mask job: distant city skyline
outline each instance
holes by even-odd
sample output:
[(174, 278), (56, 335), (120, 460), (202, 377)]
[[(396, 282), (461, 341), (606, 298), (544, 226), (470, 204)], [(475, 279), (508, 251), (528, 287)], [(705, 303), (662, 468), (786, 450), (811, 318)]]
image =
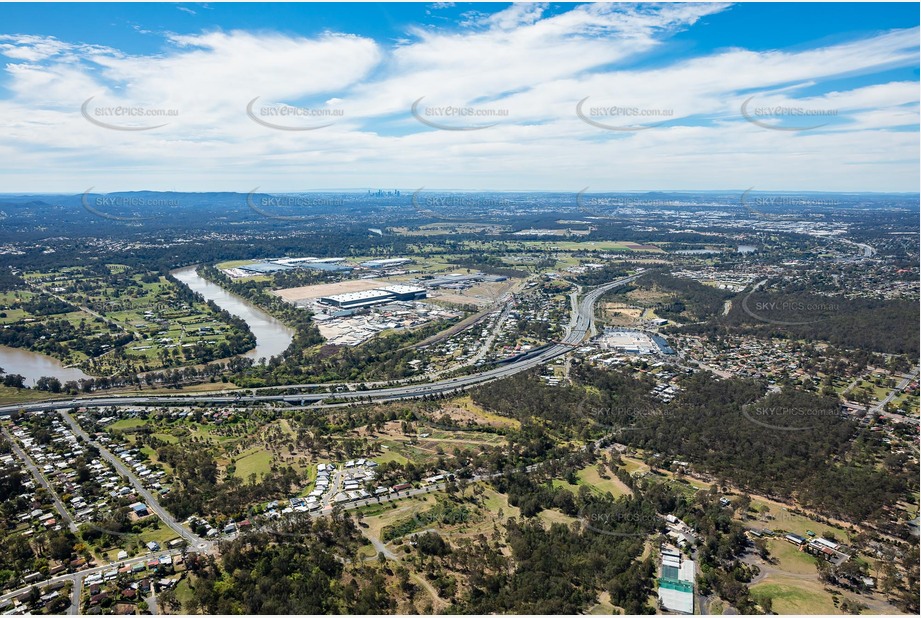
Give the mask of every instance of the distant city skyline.
[(205, 192), (403, 191), (473, 191), (562, 192), (726, 191), (756, 187), (756, 191), (918, 193), (919, 187), (919, 22), (917, 4), (473, 4), (435, 3), (346, 5), (318, 4), (0, 4), (0, 123), (2, 127), (0, 193), (103, 193), (134, 190)]

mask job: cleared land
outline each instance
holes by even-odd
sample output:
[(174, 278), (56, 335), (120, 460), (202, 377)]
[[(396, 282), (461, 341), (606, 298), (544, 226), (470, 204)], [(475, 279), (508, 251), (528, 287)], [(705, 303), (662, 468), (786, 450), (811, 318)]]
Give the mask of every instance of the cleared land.
[(308, 299), (313, 299), (331, 295), (371, 290), (389, 284), (379, 279), (368, 279), (366, 280), (351, 280), (327, 284), (321, 284), (276, 290), (272, 293), (289, 302)]
[(760, 600), (768, 596), (772, 601), (772, 611), (781, 614), (843, 614), (834, 604), (831, 595), (826, 592), (818, 582), (807, 581), (798, 579), (771, 576), (769, 581), (752, 586), (751, 591), (753, 597)]
[(494, 303), (505, 294), (512, 290), (515, 285), (516, 280), (508, 280), (502, 282), (486, 283), (475, 285), (465, 290), (434, 290), (429, 294), (432, 300), (441, 301), (454, 304), (473, 304), (479, 306), (485, 306)]

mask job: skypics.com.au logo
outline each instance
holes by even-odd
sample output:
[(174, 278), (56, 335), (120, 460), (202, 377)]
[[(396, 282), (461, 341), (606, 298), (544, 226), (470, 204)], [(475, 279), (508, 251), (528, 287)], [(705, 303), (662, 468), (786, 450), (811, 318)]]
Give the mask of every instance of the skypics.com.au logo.
[(615, 437), (624, 433), (643, 429), (645, 421), (663, 416), (665, 412), (652, 406), (625, 406), (601, 401), (599, 397), (592, 395), (586, 395), (575, 408), (576, 417), (591, 420), (606, 436)]
[(95, 126), (115, 131), (130, 132), (148, 131), (167, 126), (170, 122), (150, 123), (167, 118), (175, 118), (179, 116), (179, 110), (175, 108), (151, 107), (140, 105), (128, 105), (98, 106), (92, 104), (96, 96), (92, 96), (83, 102), (80, 109), (82, 117)]
[[(576, 104), (575, 112), (578, 118), (590, 126), (610, 131), (621, 132), (634, 132), (646, 130), (662, 126), (675, 115), (674, 110), (669, 108), (655, 108), (635, 106), (609, 105), (586, 106), (586, 102), (592, 97), (585, 97)], [(666, 118), (658, 122), (651, 122), (652, 120)]]
[(586, 195), (590, 187), (585, 187), (576, 194), (576, 204), (579, 211), (596, 219), (619, 219), (611, 214), (605, 214), (604, 209), (611, 209), (615, 210), (622, 209), (638, 209), (661, 208), (674, 206), (681, 202), (671, 199), (654, 199), (641, 196), (619, 195), (615, 196), (595, 195)]
[(751, 405), (742, 407), (742, 415), (748, 420), (758, 425), (768, 429), (783, 431), (806, 431), (816, 429), (815, 420), (821, 418), (840, 418), (841, 414), (838, 410), (832, 407), (796, 407), (782, 406)]
[(412, 193), (411, 202), (414, 209), (420, 215), (446, 222), (469, 223), (476, 223), (480, 221), (470, 211), (481, 213), (485, 211), (496, 210), (504, 212), (514, 204), (511, 200), (494, 194), (456, 193), (434, 192), (423, 193), (425, 188), (421, 187)]
[(280, 131), (297, 132), (314, 131), (332, 126), (335, 122), (344, 117), (345, 113), (342, 109), (322, 107), (318, 108), (280, 104), (261, 105), (257, 107), (256, 102), (262, 97), (258, 96), (249, 101), (246, 107), (246, 114), (252, 121), (264, 127)]
[(831, 118), (838, 116), (838, 109), (816, 109), (797, 106), (771, 105), (759, 105), (753, 102), (758, 95), (752, 95), (741, 104), (740, 109), (742, 116), (750, 123), (762, 128), (775, 131), (790, 132), (796, 132), (813, 130), (828, 126), (829, 122), (816, 123), (816, 119)]
[[(740, 204), (752, 217), (758, 219), (791, 221), (814, 220), (822, 215), (819, 213), (808, 210), (815, 209), (836, 208), (841, 206), (841, 201), (836, 199), (779, 194), (754, 194), (755, 187), (749, 187), (740, 195)], [(789, 215), (787, 211), (793, 211)]]
[(598, 504), (591, 504), (581, 510), (578, 518), (584, 528), (593, 532), (607, 536), (642, 539), (658, 530), (664, 528), (664, 520), (652, 511), (609, 512), (601, 509)]
[[(264, 218), (283, 221), (310, 221), (324, 218), (324, 213), (333, 208), (342, 207), (345, 203), (343, 197), (320, 195), (313, 196), (295, 195), (271, 195), (261, 194), (257, 196), (258, 186), (247, 194), (246, 203), (250, 209)], [(285, 214), (277, 212), (279, 210), (288, 211), (292, 210), (319, 211), (312, 214)]]
[(506, 119), (510, 116), (507, 108), (451, 105), (434, 106), (422, 105), (422, 101), (427, 97), (423, 96), (414, 101), (411, 107), (411, 115), (419, 122), (432, 128), (447, 131), (476, 131), (490, 128), (498, 125), (500, 121), (487, 122), (492, 119)]
[(123, 222), (139, 222), (152, 219), (148, 216), (143, 216), (137, 212), (142, 211), (161, 208), (171, 208), (179, 206), (179, 201), (174, 199), (118, 195), (91, 195), (92, 186), (81, 195), (81, 203), (83, 208), (95, 216), (109, 220)]
[[(811, 298), (807, 299), (773, 296), (757, 291), (767, 282), (761, 281), (752, 288), (741, 301), (741, 308), (749, 316), (761, 322), (783, 326), (800, 326), (820, 322), (840, 312), (842, 308), (839, 302), (820, 298)], [(758, 297), (753, 299), (756, 292)]]

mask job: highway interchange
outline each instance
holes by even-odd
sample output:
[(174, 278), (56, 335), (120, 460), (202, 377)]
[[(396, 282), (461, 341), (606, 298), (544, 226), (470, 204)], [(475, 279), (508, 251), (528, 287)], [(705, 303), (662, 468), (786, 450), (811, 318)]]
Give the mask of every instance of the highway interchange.
[(64, 410), (77, 407), (217, 405), (251, 404), (279, 402), (291, 405), (310, 405), (333, 399), (345, 402), (382, 402), (453, 393), (475, 385), (508, 377), (546, 363), (568, 353), (589, 335), (594, 334), (594, 305), (601, 296), (612, 289), (629, 283), (641, 277), (643, 272), (595, 287), (583, 296), (572, 316), (566, 335), (560, 342), (552, 344), (533, 355), (512, 363), (465, 376), (434, 381), (426, 383), (338, 392), (333, 394), (325, 392), (275, 395), (243, 394), (221, 395), (132, 396), (114, 396), (46, 401), (0, 406), (0, 416), (7, 416), (16, 411), (27, 411)]
[[(293, 406), (320, 405), (331, 399), (342, 405), (358, 402), (383, 402), (454, 393), (476, 385), (508, 377), (562, 357), (576, 348), (589, 336), (595, 336), (594, 305), (602, 295), (617, 287), (625, 285), (642, 276), (643, 272), (595, 287), (577, 302), (573, 297), (573, 310), (566, 334), (561, 340), (509, 364), (488, 369), (466, 376), (398, 386), (362, 385), (360, 389), (331, 393), (327, 392), (259, 395), (255, 390), (226, 394), (159, 396), (109, 396), (27, 403), (0, 407), (0, 418), (18, 410), (29, 411), (58, 410), (76, 434), (99, 449), (100, 455), (113, 465), (120, 475), (128, 479), (146, 503), (162, 521), (188, 543), (188, 550), (209, 553), (215, 549), (216, 543), (198, 536), (175, 520), (122, 462), (84, 431), (67, 411), (76, 407), (226, 405), (282, 403)], [(108, 563), (75, 573), (63, 574), (35, 584), (40, 587), (58, 581), (71, 581), (73, 588), (70, 614), (79, 613), (80, 590), (85, 576), (148, 557), (144, 554), (118, 563)], [(444, 489), (447, 483), (441, 482), (341, 504), (342, 509), (349, 510), (372, 504), (404, 499)], [(40, 472), (18, 448), (12, 436), (6, 436), (39, 482), (45, 480)], [(918, 374), (915, 368), (890, 394), (890, 400)], [(11, 599), (29, 590), (31, 585), (0, 595), (0, 600)], [(323, 507), (309, 514), (313, 516), (329, 515), (334, 506), (328, 501)], [(65, 521), (73, 526), (62, 505), (57, 500), (55, 505)], [(479, 475), (467, 480), (473, 482), (487, 480), (495, 475)], [(287, 388), (326, 386), (330, 385), (292, 385)], [(342, 388), (346, 385), (331, 385)], [(170, 551), (155, 554), (180, 552)]]
[[(212, 552), (216, 544), (198, 536), (175, 520), (159, 503), (157, 499), (119, 459), (91, 437), (67, 411), (79, 407), (194, 405), (209, 405), (282, 402), (293, 405), (315, 404), (332, 397), (348, 401), (387, 401), (416, 398), (428, 395), (449, 394), (472, 386), (507, 377), (558, 358), (573, 350), (589, 335), (594, 335), (594, 305), (604, 293), (631, 282), (643, 275), (639, 273), (600, 286), (587, 293), (578, 304), (573, 303), (573, 312), (566, 336), (560, 341), (516, 362), (467, 376), (411, 385), (342, 392), (286, 395), (174, 396), (116, 396), (28, 403), (0, 407), (0, 418), (16, 411), (37, 411), (58, 410), (76, 434), (99, 449), (100, 455), (116, 468), (119, 474), (128, 480), (153, 512), (168, 526), (189, 544), (189, 549), (201, 552)], [(67, 573), (0, 595), (0, 601), (10, 600), (36, 587), (42, 587), (58, 581), (70, 581), (72, 586), (70, 614), (79, 614), (81, 588), (84, 577), (156, 555), (181, 553), (180, 549), (151, 553), (112, 563), (107, 563), (74, 573)], [(342, 505), (348, 510), (375, 503), (401, 499), (443, 489), (447, 483), (442, 482), (387, 495), (369, 498)], [(11, 435), (6, 436), (38, 481), (46, 481), (41, 473), (21, 451)], [(73, 527), (73, 522), (52, 490), (60, 514)], [(329, 514), (333, 506), (327, 503), (326, 508), (311, 514), (315, 516)], [(487, 479), (495, 475), (474, 476), (469, 482)]]

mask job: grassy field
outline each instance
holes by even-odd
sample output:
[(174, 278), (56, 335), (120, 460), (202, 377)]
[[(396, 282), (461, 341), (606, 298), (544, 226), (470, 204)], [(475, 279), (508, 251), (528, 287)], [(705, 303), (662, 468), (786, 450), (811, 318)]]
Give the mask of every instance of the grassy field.
[(465, 422), (471, 420), (481, 424), (499, 427), (508, 426), (506, 427), (520, 428), (520, 421), (510, 418), (492, 413), (473, 402), (471, 395), (465, 395), (451, 400), (450, 404), (446, 406), (445, 412), (455, 421)]
[(165, 442), (170, 443), (177, 443), (180, 439), (168, 433), (162, 433), (158, 432), (151, 435)]
[(596, 464), (580, 470), (577, 474), (578, 479), (583, 483), (600, 493), (605, 493), (609, 492), (616, 498), (625, 495), (629, 495), (633, 492), (611, 472), (607, 469), (605, 473), (608, 478), (601, 478), (598, 472)]
[(520, 509), (508, 504), (507, 496), (499, 493), (491, 489), (486, 489), (483, 494), (484, 500), (484, 507), (489, 511), (496, 514), (501, 510), (503, 513), (503, 520), (510, 517), (520, 517)]
[(566, 515), (559, 511), (551, 509), (545, 509), (538, 514), (538, 518), (547, 526), (558, 523), (568, 525), (579, 520), (577, 518)]
[(598, 472), (596, 464), (592, 464), (576, 472), (578, 483), (574, 485), (569, 483), (565, 480), (557, 479), (553, 481), (554, 486), (561, 487), (567, 489), (573, 493), (577, 493), (580, 485), (585, 485), (592, 491), (600, 496), (610, 492), (615, 499), (632, 493), (628, 487), (626, 486), (609, 471), (605, 471), (608, 478), (601, 478)]
[(167, 543), (177, 537), (177, 533), (161, 522), (157, 528), (149, 530), (146, 530), (140, 534), (141, 540), (145, 543), (152, 541), (154, 541), (160, 544), (161, 548), (165, 548)]
[(162, 394), (173, 395), (185, 393), (189, 393), (208, 392), (226, 390), (235, 388), (235, 384), (228, 382), (229, 383), (217, 382), (213, 383), (205, 382), (204, 383), (186, 386), (179, 388), (157, 388), (141, 390), (119, 389), (112, 390), (121, 394), (155, 395)]
[(823, 533), (831, 533), (839, 542), (846, 541), (847, 537), (846, 533), (843, 529), (814, 521), (805, 516), (793, 513), (778, 504), (753, 497), (751, 505), (753, 520), (744, 523), (749, 527), (767, 528), (777, 531), (791, 532), (806, 537), (809, 530), (822, 537)]
[(113, 431), (126, 430), (132, 429), (143, 426), (147, 423), (144, 420), (136, 418), (127, 418), (125, 419), (121, 419), (110, 424), (107, 428)]
[(53, 398), (49, 393), (42, 391), (37, 391), (30, 389), (18, 389), (4, 386), (0, 386), (0, 404), (10, 404), (30, 401), (34, 401)]
[(888, 394), (891, 390), (889, 387), (877, 385), (873, 379), (863, 379), (857, 383), (853, 389), (848, 394), (852, 396), (860, 391), (864, 391), (868, 393), (873, 401), (876, 402), (882, 401)]
[(762, 582), (751, 587), (751, 595), (758, 600), (768, 597), (772, 599), (772, 612), (779, 614), (843, 614), (834, 604), (831, 596), (818, 582), (784, 577), (770, 577)]
[(189, 577), (183, 577), (180, 582), (176, 585), (175, 592), (176, 598), (182, 603), (183, 607), (186, 607), (190, 604), (194, 597), (194, 593), (190, 585)]
[(771, 556), (778, 561), (777, 568), (787, 573), (801, 575), (810, 575), (814, 576), (817, 572), (816, 563), (816, 558), (806, 552), (800, 550), (792, 544), (780, 538), (776, 538), (767, 540), (767, 545)]
[(640, 460), (624, 456), (621, 457), (624, 463), (623, 468), (630, 474), (632, 475), (636, 472), (645, 472), (649, 470), (649, 466), (648, 466)]
[(409, 459), (401, 454), (392, 449), (388, 449), (381, 455), (373, 458), (373, 460), (379, 464), (383, 464), (392, 461), (402, 464), (408, 463)]
[(246, 480), (252, 474), (256, 474), (258, 479), (269, 473), (272, 462), (272, 457), (270, 453), (264, 450), (258, 450), (237, 460), (234, 476)]

